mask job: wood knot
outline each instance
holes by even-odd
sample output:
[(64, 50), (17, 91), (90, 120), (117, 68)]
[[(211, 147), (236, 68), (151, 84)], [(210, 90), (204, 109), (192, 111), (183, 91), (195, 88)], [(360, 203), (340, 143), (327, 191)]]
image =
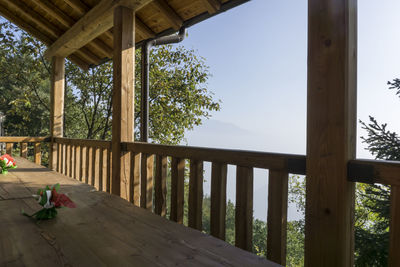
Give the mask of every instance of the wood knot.
[(324, 43), (326, 47), (330, 47), (332, 42), (330, 39), (326, 39), (324, 42)]

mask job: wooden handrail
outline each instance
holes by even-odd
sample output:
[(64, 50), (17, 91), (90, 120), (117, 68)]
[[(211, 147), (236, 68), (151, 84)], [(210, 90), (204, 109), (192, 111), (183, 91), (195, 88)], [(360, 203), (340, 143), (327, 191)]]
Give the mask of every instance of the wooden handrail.
[(99, 140), (88, 139), (84, 139), (66, 138), (57, 137), (53, 138), (53, 141), (60, 144), (71, 145), (83, 146), (94, 147), (104, 148), (111, 149), (111, 141)]
[(306, 167), (305, 165), (306, 157), (302, 155), (260, 152), (241, 150), (221, 149), (186, 146), (180, 146), (164, 145), (136, 142), (126, 142), (122, 144), (122, 151), (131, 151), (140, 152), (148, 154), (154, 154), (164, 156), (169, 156), (177, 158), (183, 158), (236, 165), (246, 167), (261, 168), (277, 170), (286, 170), (290, 173), (301, 174), (305, 175)]
[(32, 137), (26, 136), (22, 137), (8, 136), (1, 136), (0, 139), (0, 143), (6, 143), (6, 153), (11, 155), (13, 149), (14, 143), (19, 143), (20, 155), (21, 157), (26, 158), (27, 158), (28, 154), (28, 143), (33, 143), (33, 159), (35, 163), (40, 165), (41, 163), (41, 143), (44, 142), (49, 142), (51, 138), (47, 137)]
[(358, 159), (349, 161), (348, 166), (348, 179), (354, 182), (371, 183), (369, 184), (378, 183), (388, 185), (400, 186), (400, 175), (399, 177), (400, 169), (400, 161), (371, 160), (363, 159)]
[(0, 143), (28, 143), (45, 142), (49, 142), (51, 138), (47, 137), (30, 137), (26, 136), (24, 137), (6, 136), (1, 136), (0, 139)]

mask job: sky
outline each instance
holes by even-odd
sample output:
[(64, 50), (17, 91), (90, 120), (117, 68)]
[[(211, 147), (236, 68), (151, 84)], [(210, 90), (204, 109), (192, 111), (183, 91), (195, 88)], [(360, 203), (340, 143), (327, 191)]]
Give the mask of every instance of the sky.
[[(186, 135), (188, 145), (255, 150), (259, 151), (304, 154), (306, 150), (307, 21), (307, 0), (253, 0), (245, 4), (194, 26), (189, 29), (189, 35), (181, 45), (197, 50), (197, 54), (205, 58), (213, 76), (209, 79), (208, 87), (222, 103), (221, 111), (211, 113), (213, 117)], [(400, 24), (400, 0), (360, 0), (358, 4), (358, 83), (357, 118), (367, 122), (369, 114), (373, 116), (381, 123), (387, 123), (390, 130), (400, 132), (400, 101), (393, 90), (388, 90), (387, 81), (400, 77), (400, 36), (397, 31)], [(267, 209), (267, 171), (255, 169), (254, 216), (265, 221)], [(373, 158), (365, 148), (360, 137), (366, 134), (358, 123), (357, 136), (357, 158)], [(235, 196), (234, 168), (230, 167), (228, 171), (228, 197), (233, 201)], [(206, 163), (205, 192), (209, 192), (210, 166)], [(293, 206), (289, 206), (289, 219), (297, 219), (298, 215)]]

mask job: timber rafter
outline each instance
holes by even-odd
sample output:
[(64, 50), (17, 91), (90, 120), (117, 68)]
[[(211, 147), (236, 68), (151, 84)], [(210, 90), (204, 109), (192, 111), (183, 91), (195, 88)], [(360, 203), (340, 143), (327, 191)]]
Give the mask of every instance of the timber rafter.
[(122, 5), (136, 10), (135, 22), (136, 32), (135, 42), (139, 43), (145, 40), (173, 33), (183, 26), (190, 26), (209, 17), (248, 1), (249, 0), (203, 0), (183, 1), (161, 0), (84, 0), (0, 0), (0, 15), (18, 26), (45, 44), (50, 48), (46, 53), (48, 60), (53, 56), (66, 57), (83, 69), (100, 64), (105, 60), (113, 58), (113, 37), (112, 10), (117, 6)]

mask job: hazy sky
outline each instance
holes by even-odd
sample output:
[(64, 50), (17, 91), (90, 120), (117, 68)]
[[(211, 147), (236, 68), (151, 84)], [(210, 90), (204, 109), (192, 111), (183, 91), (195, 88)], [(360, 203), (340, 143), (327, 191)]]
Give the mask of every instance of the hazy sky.
[[(196, 49), (199, 55), (205, 57), (213, 75), (209, 82), (209, 87), (222, 102), (222, 111), (213, 113), (213, 118), (186, 135), (189, 145), (247, 149), (274, 152), (305, 154), (306, 148), (306, 88), (307, 44), (307, 0), (252, 0), (252, 1), (193, 27), (189, 29), (189, 36), (182, 44), (187, 47)], [(380, 123), (387, 122), (390, 129), (400, 133), (400, 102), (394, 91), (388, 90), (387, 81), (400, 76), (400, 36), (397, 31), (400, 24), (400, 0), (359, 0), (358, 5), (358, 118), (367, 122), (369, 115), (373, 115)], [(255, 216), (262, 219), (266, 218), (267, 182), (267, 172), (257, 170), (255, 176)], [(234, 200), (234, 169), (230, 168), (229, 173), (228, 196)], [(371, 158), (358, 137), (357, 156), (361, 158)], [(366, 135), (358, 126), (358, 136)], [(209, 180), (209, 166), (206, 170), (206, 179)], [(290, 218), (297, 217), (291, 208)], [(206, 192), (210, 188), (206, 182)]]

